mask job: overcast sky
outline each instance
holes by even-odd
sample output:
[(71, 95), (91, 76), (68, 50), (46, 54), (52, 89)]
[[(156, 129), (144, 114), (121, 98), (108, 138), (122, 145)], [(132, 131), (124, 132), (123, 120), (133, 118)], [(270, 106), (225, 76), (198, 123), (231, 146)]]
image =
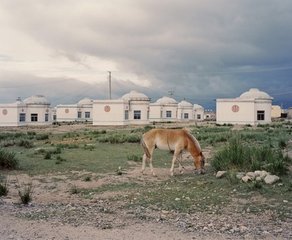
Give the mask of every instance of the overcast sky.
[(112, 71), (112, 97), (117, 98), (132, 90), (143, 92), (150, 97), (153, 101), (172, 92), (174, 98), (178, 101), (185, 99), (193, 103), (201, 104), (206, 108), (215, 108), (215, 98), (237, 97), (243, 92), (255, 87), (268, 93), (274, 98), (273, 104), (282, 104), (285, 109), (292, 106), (292, 0), (286, 0), (159, 0), (81, 0), (0, 0), (0, 103), (14, 102), (17, 97), (25, 98), (35, 94), (44, 94), (53, 104), (74, 103), (85, 97), (96, 99), (108, 98), (108, 71)]

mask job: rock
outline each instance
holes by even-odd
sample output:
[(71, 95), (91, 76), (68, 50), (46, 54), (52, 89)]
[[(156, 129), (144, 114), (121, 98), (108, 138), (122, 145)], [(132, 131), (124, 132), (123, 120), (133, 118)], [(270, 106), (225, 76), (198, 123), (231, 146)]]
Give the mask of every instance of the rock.
[(249, 176), (245, 175), (247, 176), (244, 176), (240, 179), (244, 182), (247, 183), (247, 182), (252, 180)]
[(251, 180), (255, 179), (256, 176), (254, 172), (247, 172), (246, 176), (248, 176), (252, 179)]
[(216, 178), (222, 178), (225, 174), (226, 176), (227, 171), (218, 171), (216, 175)]
[(262, 180), (263, 179), (268, 175), (270, 174), (268, 172), (263, 170), (264, 171), (259, 171), (260, 173), (259, 174), (259, 178), (260, 176)]
[(278, 176), (274, 175), (268, 175), (264, 178), (264, 182), (267, 184), (272, 184), (276, 182), (280, 179)]
[(258, 176), (258, 178), (257, 176), (255, 180), (259, 182), (262, 181), (262, 178)]
[(241, 180), (243, 176), (244, 178), (245, 174), (244, 172), (239, 172), (236, 174), (236, 178), (240, 180), (240, 178)]

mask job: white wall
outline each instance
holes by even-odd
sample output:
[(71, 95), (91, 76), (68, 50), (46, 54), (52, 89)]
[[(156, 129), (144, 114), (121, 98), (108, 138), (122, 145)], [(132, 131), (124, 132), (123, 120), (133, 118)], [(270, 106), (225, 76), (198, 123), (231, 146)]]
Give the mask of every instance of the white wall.
[[(194, 118), (193, 109), (192, 105), (191, 107), (178, 107), (177, 110), (177, 119), (181, 121), (192, 121)], [(188, 118), (185, 118), (184, 116), (186, 112), (188, 114)]]
[[(221, 124), (249, 124), (254, 125), (259, 124), (263, 124), (271, 122), (271, 101), (262, 101), (256, 100), (250, 99), (252, 100), (229, 99), (217, 99), (216, 104), (216, 123)], [(264, 110), (265, 112), (265, 120), (257, 120), (257, 111)], [(237, 108), (233, 106), (238, 106), (238, 111), (232, 111), (233, 108)]]
[(75, 104), (73, 105), (57, 105), (56, 109), (57, 121), (58, 122), (76, 121), (77, 119), (77, 105)]
[(125, 120), (125, 110), (129, 109), (128, 103), (127, 105), (123, 100), (96, 100), (94, 101), (93, 102), (93, 125), (124, 125), (128, 123), (128, 120)]

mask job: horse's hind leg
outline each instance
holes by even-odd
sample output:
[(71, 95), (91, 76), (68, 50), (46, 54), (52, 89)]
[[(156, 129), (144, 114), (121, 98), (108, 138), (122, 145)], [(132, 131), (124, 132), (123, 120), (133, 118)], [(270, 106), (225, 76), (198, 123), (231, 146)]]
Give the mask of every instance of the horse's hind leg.
[(177, 159), (179, 164), (179, 168), (180, 174), (183, 174), (183, 167), (181, 163), (182, 159), (182, 153), (180, 153), (178, 159)]

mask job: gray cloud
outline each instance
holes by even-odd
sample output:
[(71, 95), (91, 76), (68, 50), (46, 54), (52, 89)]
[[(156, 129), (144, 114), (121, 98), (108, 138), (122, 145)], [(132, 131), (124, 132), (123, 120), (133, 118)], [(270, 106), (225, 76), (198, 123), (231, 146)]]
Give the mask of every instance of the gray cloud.
[[(152, 84), (147, 88), (135, 83), (119, 78), (119, 70), (115, 74), (113, 85), (114, 96), (119, 96), (132, 88), (143, 91), (153, 99), (167, 94), (170, 89), (175, 91), (175, 97), (179, 100), (185, 98), (201, 104), (214, 105), (213, 99), (222, 96), (229, 97), (237, 96), (242, 92), (252, 87), (262, 87), (262, 90), (272, 91), (278, 96), (282, 94), (282, 90), (277, 91), (277, 87), (272, 77), (276, 77), (278, 84), (285, 84), (286, 91), (292, 91), (292, 82), (287, 80), (287, 76), (292, 74), (292, 32), (289, 25), (292, 20), (292, 2), (288, 0), (278, 1), (274, 0), (242, 1), (222, 0), (218, 1), (177, 1), (173, 0), (151, 1), (144, 0), (140, 1), (129, 0), (121, 1), (79, 1), (75, 0), (59, 1), (13, 1), (3, 0), (2, 6), (8, 16), (7, 23), (12, 28), (28, 36), (41, 46), (49, 50), (53, 55), (66, 57), (70, 62), (78, 62), (89, 69), (93, 66), (87, 66), (83, 56), (87, 56), (113, 62), (120, 71), (137, 75), (138, 80), (147, 78)], [(0, 52), (0, 61), (10, 58), (7, 54)], [(102, 81), (99, 88), (106, 89), (107, 83)], [(29, 79), (37, 78), (33, 74), (25, 79), (29, 85)], [(72, 94), (80, 94), (77, 86), (76, 91), (70, 88)], [(47, 83), (55, 79), (44, 78)], [(76, 76), (74, 83), (81, 84)], [(67, 83), (69, 79), (64, 78), (63, 85)], [(288, 97), (287, 104), (292, 104)]]

